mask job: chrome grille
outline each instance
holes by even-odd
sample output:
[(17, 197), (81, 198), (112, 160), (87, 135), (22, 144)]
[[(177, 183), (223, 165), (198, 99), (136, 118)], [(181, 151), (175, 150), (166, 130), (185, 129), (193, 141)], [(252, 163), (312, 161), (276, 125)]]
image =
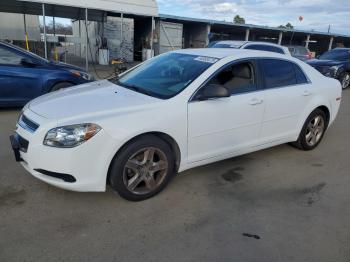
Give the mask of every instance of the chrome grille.
[(28, 118), (23, 114), (22, 114), (19, 119), (18, 124), (23, 128), (31, 132), (35, 132), (39, 127), (39, 125)]

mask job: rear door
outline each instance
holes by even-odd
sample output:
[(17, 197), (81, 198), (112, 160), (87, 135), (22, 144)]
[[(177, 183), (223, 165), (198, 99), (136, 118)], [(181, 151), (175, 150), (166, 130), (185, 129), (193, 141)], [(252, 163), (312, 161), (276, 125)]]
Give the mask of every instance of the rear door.
[(25, 103), (35, 97), (41, 94), (41, 86), (42, 86), (40, 70), (35, 67), (27, 67), (22, 64), (22, 60), (25, 56), (11, 49), (4, 46), (0, 46), (0, 105), (21, 105)]
[(264, 83), (265, 110), (263, 118), (261, 135), (262, 143), (267, 143), (294, 136), (299, 132), (298, 125), (301, 116), (307, 104), (311, 99), (313, 95), (310, 82), (300, 67), (295, 63), (286, 60), (278, 59), (259, 59), (258, 62), (261, 70)]

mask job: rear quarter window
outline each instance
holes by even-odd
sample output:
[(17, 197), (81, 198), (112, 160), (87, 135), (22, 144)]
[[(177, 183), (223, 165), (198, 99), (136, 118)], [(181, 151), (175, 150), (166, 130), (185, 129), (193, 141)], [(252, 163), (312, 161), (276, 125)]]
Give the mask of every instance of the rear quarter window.
[(297, 84), (305, 84), (309, 82), (307, 77), (306, 77), (304, 73), (298, 65), (294, 64), (294, 68), (296, 76)]

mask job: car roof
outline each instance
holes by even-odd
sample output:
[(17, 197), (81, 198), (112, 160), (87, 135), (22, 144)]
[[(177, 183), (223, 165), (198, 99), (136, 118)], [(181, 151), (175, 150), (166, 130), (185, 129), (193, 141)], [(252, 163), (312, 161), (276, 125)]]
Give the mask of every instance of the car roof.
[(276, 53), (272, 52), (256, 50), (246, 49), (242, 49), (222, 48), (200, 48), (196, 49), (182, 49), (174, 51), (172, 52), (176, 53), (194, 55), (199, 56), (210, 57), (220, 59), (224, 59), (222, 58), (236, 56), (241, 58), (246, 56), (247, 57), (270, 57), (283, 58), (290, 57), (283, 54)]

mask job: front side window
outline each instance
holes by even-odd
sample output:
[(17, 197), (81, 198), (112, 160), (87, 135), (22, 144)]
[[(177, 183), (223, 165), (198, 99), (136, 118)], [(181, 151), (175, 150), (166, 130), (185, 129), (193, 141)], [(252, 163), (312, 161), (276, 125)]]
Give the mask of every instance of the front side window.
[(226, 88), (232, 94), (236, 94), (248, 92), (256, 90), (256, 85), (254, 68), (253, 63), (249, 62), (244, 62), (228, 66), (223, 69), (215, 76), (210, 80), (206, 86), (210, 86), (212, 84), (217, 84), (222, 86)]
[(173, 97), (183, 90), (206, 70), (220, 59), (210, 57), (177, 53), (167, 53), (148, 61), (129, 72), (123, 75), (118, 80), (117, 78), (109, 80), (119, 85), (133, 90), (142, 93), (159, 98), (166, 99)]
[(243, 49), (247, 49), (256, 50), (272, 52), (283, 54), (284, 54), (283, 50), (280, 48), (268, 45), (248, 45), (248, 46)]
[(265, 88), (274, 88), (295, 85), (298, 83), (295, 71), (294, 64), (290, 62), (282, 60), (274, 59), (264, 59), (259, 61), (261, 67), (263, 71), (263, 76), (265, 83)]
[(6, 49), (7, 48), (0, 47), (0, 64), (7, 65), (20, 65), (23, 57), (17, 54)]

